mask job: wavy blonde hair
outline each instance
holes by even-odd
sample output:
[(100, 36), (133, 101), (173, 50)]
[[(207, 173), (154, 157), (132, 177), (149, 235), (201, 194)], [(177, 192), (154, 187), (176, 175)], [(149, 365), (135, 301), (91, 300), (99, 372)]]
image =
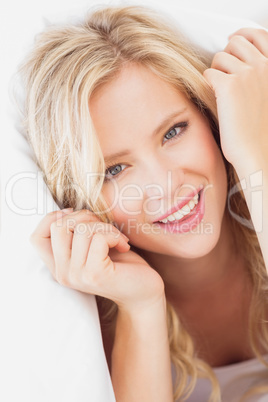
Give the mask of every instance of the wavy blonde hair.
[[(100, 7), (93, 10), (83, 22), (48, 28), (38, 36), (34, 48), (21, 69), (22, 76), (26, 90), (24, 126), (36, 156), (37, 163), (44, 173), (44, 178), (54, 198), (60, 207), (87, 208), (98, 214), (104, 222), (112, 222), (112, 216), (101, 194), (104, 177), (105, 166), (102, 154), (90, 116), (89, 99), (95, 89), (114, 78), (127, 62), (139, 63), (146, 67), (187, 96), (209, 120), (214, 137), (220, 149), (220, 144), (215, 97), (202, 75), (209, 61), (202, 58), (198, 51), (187, 42), (171, 21), (161, 17), (152, 10), (140, 6)], [(249, 331), (252, 350), (264, 366), (268, 367), (259, 350), (259, 344), (268, 352), (268, 330), (265, 313), (268, 307), (266, 270), (255, 231), (239, 223), (235, 218), (230, 218), (238, 249), (243, 253), (253, 285), (253, 293), (249, 315)], [(167, 305), (167, 319), (171, 356), (177, 375), (174, 398), (182, 401), (188, 398), (194, 389), (198, 377), (207, 378), (212, 382), (211, 402), (221, 400), (219, 383), (211, 367), (205, 362), (197, 357), (193, 340), (171, 306)], [(229, 200), (232, 211), (250, 222), (250, 216), (241, 187)], [(223, 156), (228, 178), (228, 193), (235, 185), (239, 185), (239, 180), (233, 167)], [(105, 298), (106, 311), (105, 316), (112, 322), (116, 317), (116, 305)], [(249, 392), (265, 391), (260, 387)]]

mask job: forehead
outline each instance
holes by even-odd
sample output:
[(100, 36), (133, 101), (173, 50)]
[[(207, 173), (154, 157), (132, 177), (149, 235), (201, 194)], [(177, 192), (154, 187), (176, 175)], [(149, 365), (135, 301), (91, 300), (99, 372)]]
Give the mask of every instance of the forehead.
[(121, 70), (119, 74), (108, 83), (106, 83), (95, 91), (91, 97), (89, 103), (89, 108), (92, 120), (100, 142), (103, 154), (110, 153), (111, 147), (115, 149), (115, 143), (119, 145), (126, 142), (126, 138), (131, 147), (140, 136), (150, 135), (156, 126), (169, 115), (178, 110), (178, 112), (184, 109), (193, 109), (193, 104), (188, 100), (186, 96), (173, 86), (155, 74), (148, 68), (135, 64), (129, 64)]
[(172, 102), (176, 96), (178, 102), (185, 102), (190, 105), (191, 103), (185, 95), (171, 84), (166, 81), (154, 73), (148, 68), (139, 64), (133, 63), (127, 63), (116, 76), (112, 78), (110, 82), (103, 84), (94, 91), (90, 98), (89, 104), (91, 116), (96, 119), (98, 117), (98, 112), (102, 112), (106, 108), (112, 112), (122, 111), (134, 107), (137, 109), (140, 106), (146, 107), (154, 103), (159, 106), (163, 107), (166, 102), (168, 105), (168, 98), (172, 97)]

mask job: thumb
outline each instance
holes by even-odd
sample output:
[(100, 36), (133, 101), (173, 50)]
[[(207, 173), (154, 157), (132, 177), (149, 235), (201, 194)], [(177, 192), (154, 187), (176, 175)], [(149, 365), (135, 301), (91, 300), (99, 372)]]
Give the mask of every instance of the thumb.
[(212, 88), (214, 92), (216, 97), (220, 90), (220, 88), (224, 87), (226, 84), (226, 73), (223, 72), (215, 69), (213, 68), (208, 68), (203, 72), (203, 76), (208, 83), (211, 88)]

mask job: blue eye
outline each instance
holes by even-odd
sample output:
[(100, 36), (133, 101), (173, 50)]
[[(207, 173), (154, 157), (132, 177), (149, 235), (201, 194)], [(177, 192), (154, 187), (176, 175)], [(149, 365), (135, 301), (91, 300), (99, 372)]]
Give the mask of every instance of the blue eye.
[(115, 164), (115, 165), (107, 167), (105, 173), (105, 180), (108, 180), (116, 176), (123, 171), (122, 165), (123, 166), (127, 166), (123, 164)]
[[(182, 122), (175, 125), (171, 128), (169, 130), (164, 136), (163, 139), (163, 143), (174, 140), (182, 135), (187, 128), (188, 126), (188, 122)], [(107, 181), (112, 179), (115, 178), (120, 175), (123, 170), (123, 166), (127, 166), (126, 164), (118, 163), (113, 164), (115, 165), (107, 166), (105, 173), (105, 177), (104, 181)]]
[(164, 140), (167, 140), (162, 142), (165, 142), (174, 138), (178, 136), (181, 136), (183, 132), (188, 125), (188, 123), (187, 122), (183, 122), (179, 124), (178, 124), (169, 130), (164, 136)]

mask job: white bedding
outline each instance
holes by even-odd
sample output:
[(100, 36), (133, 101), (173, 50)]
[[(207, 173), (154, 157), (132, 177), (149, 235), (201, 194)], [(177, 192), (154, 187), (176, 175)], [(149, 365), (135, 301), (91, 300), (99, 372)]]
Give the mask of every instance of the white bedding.
[[(58, 208), (47, 190), (33, 161), (31, 152), (25, 139), (15, 128), (14, 108), (8, 100), (5, 93), (5, 99), (0, 106), (5, 113), (1, 142), (2, 181), (1, 192), (2, 201), (1, 278), (0, 284), (1, 336), (0, 349), (1, 373), (0, 400), (4, 402), (109, 402), (115, 400), (103, 350), (95, 300), (94, 296), (84, 294), (62, 287), (53, 280), (49, 272), (29, 242), (29, 236), (41, 218), (47, 213)], [(9, 40), (10, 60), (9, 75), (32, 43), (33, 35), (42, 29), (45, 20), (56, 22), (74, 15), (80, 16), (91, 5), (99, 2), (76, 1), (76, 9), (71, 1), (61, 0), (57, 2), (48, 1), (44, 4), (23, 1), (14, 8), (14, 18), (9, 16), (17, 33), (12, 37), (1, 36)], [(174, 18), (184, 33), (206, 51), (215, 52), (222, 49), (227, 43), (228, 34), (243, 26), (254, 26), (252, 22), (201, 12), (194, 12), (187, 9), (181, 9), (171, 2), (165, 1), (165, 5), (159, 6)], [(2, 76), (3, 87), (7, 88), (7, 79)], [(118, 4), (115, 2), (101, 1), (101, 4)], [(154, 4), (148, 1), (142, 4)]]

